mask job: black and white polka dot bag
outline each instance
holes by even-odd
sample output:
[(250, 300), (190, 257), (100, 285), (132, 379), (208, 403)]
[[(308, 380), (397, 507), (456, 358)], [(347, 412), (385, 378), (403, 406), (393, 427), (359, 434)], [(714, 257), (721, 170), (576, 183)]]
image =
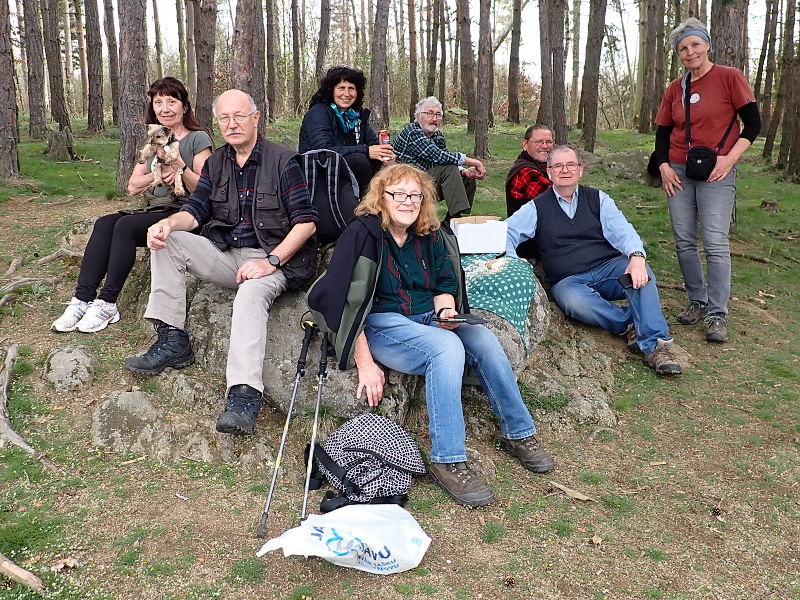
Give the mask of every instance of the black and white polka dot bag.
[[(321, 507), (323, 513), (350, 503), (397, 504), (404, 507), (413, 476), (421, 476), (427, 472), (416, 441), (399, 425), (386, 417), (370, 413), (364, 413), (346, 423), (331, 433), (323, 447), (316, 445), (314, 455), (318, 462), (319, 470), (332, 486), (341, 491), (338, 496), (328, 491)], [(322, 478), (312, 475), (312, 489), (318, 489)]]

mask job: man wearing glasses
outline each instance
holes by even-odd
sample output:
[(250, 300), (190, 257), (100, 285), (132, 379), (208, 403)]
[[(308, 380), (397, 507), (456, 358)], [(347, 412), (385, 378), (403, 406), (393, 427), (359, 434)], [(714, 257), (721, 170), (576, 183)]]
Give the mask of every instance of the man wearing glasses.
[[(180, 211), (150, 227), (147, 233), (148, 246), (151, 250), (151, 292), (145, 316), (156, 328), (158, 339), (143, 355), (127, 359), (125, 368), (137, 373), (157, 375), (167, 368), (185, 367), (195, 361), (186, 325), (186, 273), (237, 291), (233, 306), (227, 368), (227, 409), (218, 419), (216, 429), (223, 433), (248, 434), (253, 432), (264, 387), (262, 373), (266, 348), (268, 312), (274, 300), (286, 289), (298, 286), (315, 274), (317, 212), (312, 204), (303, 173), (293, 152), (260, 136), (257, 129), (260, 114), (252, 98), (240, 90), (229, 90), (220, 95), (214, 103), (214, 114), (226, 144), (214, 152), (206, 162), (195, 190)], [(203, 236), (189, 233), (203, 227)]]
[(444, 199), (448, 208), (446, 219), (459, 217), (470, 212), (473, 202), (476, 189), (476, 180), (483, 180), (486, 176), (486, 169), (480, 160), (468, 157), (464, 153), (448, 151), (444, 134), (440, 130), (443, 119), (442, 104), (432, 96), (419, 101), (415, 109), (416, 120), (407, 125), (395, 138), (393, 144), (396, 156), (399, 162), (412, 164), (425, 171), (434, 179), (440, 199)]
[[(507, 207), (507, 215), (511, 216), (526, 203), (551, 187), (552, 183), (547, 173), (547, 160), (554, 145), (554, 137), (551, 129), (544, 125), (533, 125), (527, 128), (522, 143), (522, 150), (508, 173), (505, 186)], [(528, 258), (537, 257), (534, 242), (529, 241), (520, 245), (516, 250), (516, 254), (521, 258)]]
[[(517, 245), (527, 240), (534, 241), (555, 302), (567, 316), (625, 337), (628, 348), (633, 352), (644, 353), (643, 363), (660, 375), (677, 375), (683, 371), (672, 351), (672, 340), (662, 311), (654, 276), (646, 261), (642, 240), (611, 198), (600, 190), (578, 184), (584, 172), (579, 150), (569, 144), (553, 149), (548, 159), (548, 175), (554, 186), (526, 204), (507, 219), (508, 229), (506, 253), (515, 257)], [(628, 305), (622, 306), (614, 301), (627, 299)]]

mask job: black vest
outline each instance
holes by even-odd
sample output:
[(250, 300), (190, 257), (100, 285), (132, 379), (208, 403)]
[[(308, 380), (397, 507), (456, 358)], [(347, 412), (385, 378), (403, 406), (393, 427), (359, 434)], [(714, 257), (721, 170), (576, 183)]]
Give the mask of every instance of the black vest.
[[(252, 219), (258, 241), (262, 249), (268, 254), (285, 239), (292, 227), (280, 196), (280, 177), (289, 160), (297, 156), (291, 150), (262, 138), (261, 162), (256, 177)], [(204, 234), (223, 251), (229, 249), (224, 240), (224, 230), (234, 227), (239, 221), (239, 204), (236, 174), (237, 165), (227, 158), (227, 150), (224, 145), (207, 160), (207, 167), (213, 187), (211, 195), (212, 219), (204, 228)], [(287, 279), (290, 288), (296, 288), (316, 274), (317, 237), (313, 234), (305, 243), (281, 268)]]
[(546, 280), (553, 285), (566, 277), (587, 271), (622, 254), (604, 238), (600, 218), (599, 190), (581, 185), (578, 189), (578, 209), (571, 220), (559, 205), (554, 190), (551, 188), (534, 199), (537, 210), (537, 224), (534, 239), (539, 250)]

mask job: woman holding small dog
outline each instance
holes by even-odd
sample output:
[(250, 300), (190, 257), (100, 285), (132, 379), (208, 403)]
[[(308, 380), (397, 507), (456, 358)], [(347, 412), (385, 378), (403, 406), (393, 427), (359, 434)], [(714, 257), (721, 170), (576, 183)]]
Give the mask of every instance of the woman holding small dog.
[[(727, 341), (727, 316), (731, 285), (731, 266), (729, 231), (734, 204), (738, 160), (757, 137), (761, 128), (761, 119), (754, 95), (743, 73), (736, 68), (713, 64), (710, 60), (711, 42), (707, 28), (695, 18), (689, 18), (675, 28), (670, 37), (671, 45), (688, 72), (668, 86), (655, 121), (657, 126), (655, 153), (667, 199), (677, 256), (690, 304), (675, 317), (682, 324), (692, 324), (705, 319), (706, 341), (720, 343)], [(707, 280), (704, 275), (698, 245), (698, 220), (707, 262)], [(744, 127), (739, 130), (740, 119)]]
[[(147, 228), (179, 209), (185, 199), (173, 192), (176, 175), (180, 175), (187, 194), (193, 192), (197, 184), (201, 170), (213, 147), (211, 138), (201, 127), (194, 116), (185, 86), (175, 78), (165, 77), (154, 82), (148, 93), (150, 100), (146, 110), (146, 123), (158, 123), (168, 129), (170, 137), (179, 142), (179, 154), (170, 165), (161, 164), (162, 184), (154, 185), (156, 178), (153, 167), (165, 157), (163, 149), (158, 149), (151, 160), (136, 165), (129, 180), (128, 190), (131, 195), (145, 193), (146, 209), (122, 211), (100, 217), (96, 222), (85, 250), (75, 293), (62, 316), (53, 322), (51, 329), (57, 332), (69, 332), (77, 330), (86, 333), (97, 332), (118, 321), (120, 316), (116, 303), (120, 292), (135, 262), (137, 247), (146, 247)], [(104, 287), (97, 291), (105, 277)]]
[(387, 143), (381, 144), (375, 132), (369, 124), (370, 110), (362, 108), (366, 81), (362, 71), (344, 66), (330, 68), (322, 79), (318, 90), (311, 98), (309, 109), (303, 119), (299, 136), (299, 152), (324, 149), (331, 150), (342, 156), (356, 177), (361, 193), (365, 192), (374, 174), (387, 162), (394, 160), (395, 156), (392, 146)]

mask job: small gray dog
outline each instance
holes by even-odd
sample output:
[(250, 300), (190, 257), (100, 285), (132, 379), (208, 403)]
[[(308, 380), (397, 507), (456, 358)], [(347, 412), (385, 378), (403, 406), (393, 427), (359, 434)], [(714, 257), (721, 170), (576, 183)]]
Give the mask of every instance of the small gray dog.
[[(157, 124), (147, 124), (147, 141), (140, 151), (139, 156), (139, 162), (144, 163), (151, 157), (157, 154), (158, 148), (163, 148), (166, 157), (163, 160), (159, 158), (156, 160), (152, 170), (154, 175), (154, 186), (163, 184), (161, 164), (171, 165), (179, 154), (179, 144), (178, 140), (174, 140), (170, 141), (171, 132), (170, 128)], [(186, 192), (183, 185), (181, 173), (176, 170), (174, 178), (173, 187), (174, 193), (179, 196), (184, 196)]]

